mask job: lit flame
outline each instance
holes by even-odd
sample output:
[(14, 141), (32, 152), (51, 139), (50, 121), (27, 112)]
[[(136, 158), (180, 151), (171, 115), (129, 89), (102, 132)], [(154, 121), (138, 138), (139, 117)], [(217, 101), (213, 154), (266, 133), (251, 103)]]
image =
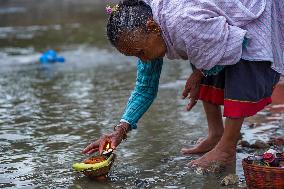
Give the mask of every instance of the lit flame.
[(108, 150), (110, 148), (110, 144), (109, 142), (106, 146), (106, 150)]

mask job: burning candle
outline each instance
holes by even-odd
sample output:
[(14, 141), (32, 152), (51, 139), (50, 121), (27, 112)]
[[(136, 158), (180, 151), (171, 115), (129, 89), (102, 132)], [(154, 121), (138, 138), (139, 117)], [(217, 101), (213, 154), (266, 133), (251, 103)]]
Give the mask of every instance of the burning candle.
[(105, 146), (105, 150), (108, 150), (110, 147), (110, 143), (107, 143), (106, 148)]
[(114, 151), (112, 150), (114, 149), (110, 148), (110, 143), (106, 143), (108, 144), (106, 145), (104, 150), (102, 154), (108, 156)]

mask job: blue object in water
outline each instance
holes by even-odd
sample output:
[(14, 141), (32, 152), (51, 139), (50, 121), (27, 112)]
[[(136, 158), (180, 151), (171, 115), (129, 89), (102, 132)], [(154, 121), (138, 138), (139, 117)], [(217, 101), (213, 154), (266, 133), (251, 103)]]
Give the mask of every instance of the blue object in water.
[(42, 63), (54, 63), (59, 62), (61, 63), (65, 62), (65, 58), (57, 55), (57, 52), (54, 50), (48, 50), (46, 51), (42, 54), (42, 55), (39, 60)]

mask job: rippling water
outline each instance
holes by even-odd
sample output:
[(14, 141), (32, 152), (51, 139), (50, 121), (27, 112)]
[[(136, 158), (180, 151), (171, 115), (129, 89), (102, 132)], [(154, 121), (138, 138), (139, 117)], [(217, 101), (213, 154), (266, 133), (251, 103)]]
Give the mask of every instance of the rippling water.
[[(0, 2), (0, 66), (0, 188), (100, 188), (198, 188), (209, 189), (220, 188), (219, 182), (222, 175), (200, 175), (189, 169), (186, 165), (191, 159), (198, 156), (186, 157), (179, 154), (180, 148), (186, 145), (191, 145), (200, 137), (206, 135), (206, 123), (201, 104), (197, 105), (192, 112), (185, 112), (186, 101), (182, 101), (180, 97), (186, 77), (190, 71), (189, 64), (185, 62), (166, 62), (163, 69), (159, 93), (155, 102), (139, 123), (139, 129), (131, 132), (127, 141), (122, 143), (117, 150), (117, 159), (107, 182), (103, 183), (94, 182), (75, 172), (71, 168), (73, 163), (81, 161), (85, 158), (80, 152), (91, 139), (97, 138), (103, 134), (111, 131), (113, 127), (119, 120), (134, 84), (136, 74), (135, 59), (123, 56), (114, 51), (106, 42), (104, 31), (105, 16), (102, 10), (103, 4), (97, 1), (85, 0), (80, 1), (68, 0), (57, 1), (53, 0), (46, 0), (39, 3), (34, 0), (28, 0), (24, 2), (17, 0), (6, 0)], [(61, 49), (60, 54), (66, 58), (66, 63), (49, 65), (42, 65), (38, 63), (40, 52), (49, 48)], [(242, 178), (242, 170), (240, 164), (240, 160), (245, 154), (239, 152), (237, 166), (228, 171), (236, 170), (238, 175)], [(250, 133), (246, 131), (247, 138), (253, 138)]]
[[(1, 168), (4, 172), (1, 176), (2, 187), (46, 187), (63, 188), (72, 186), (76, 187), (89, 185), (93, 187), (94, 183), (87, 180), (71, 170), (72, 163), (80, 161), (84, 158), (80, 152), (90, 139), (97, 138), (103, 133), (109, 132), (119, 119), (130, 92), (134, 84), (135, 74), (135, 68), (134, 59), (94, 48), (62, 52), (65, 57), (69, 57), (67, 63), (45, 66), (31, 62), (26, 64), (18, 63), (12, 66), (7, 66), (1, 69), (0, 90), (0, 115)], [(109, 181), (104, 187), (134, 186), (139, 185), (148, 186), (185, 186), (189, 183), (197, 183), (201, 184), (199, 179), (183, 180), (191, 173), (187, 171), (186, 163), (190, 159), (179, 156), (179, 150), (186, 139), (194, 139), (204, 131), (204, 120), (199, 106), (195, 112), (184, 113), (184, 103), (179, 99), (182, 82), (174, 82), (183, 79), (180, 71), (186, 69), (186, 64), (172, 62), (165, 66), (162, 78), (160, 94), (157, 100), (150, 110), (141, 121), (138, 130), (131, 133), (128, 141), (122, 144), (117, 152), (118, 157)], [(75, 54), (78, 54), (86, 59), (77, 60)], [(35, 55), (27, 56), (32, 60)], [(119, 61), (111, 62), (114, 58)], [(17, 60), (16, 55), (12, 59)]]
[[(4, 172), (1, 176), (2, 187), (19, 187), (30, 186), (63, 188), (74, 185), (92, 184), (72, 171), (71, 167), (72, 163), (83, 160), (83, 156), (80, 152), (90, 139), (97, 138), (103, 133), (110, 131), (112, 127), (119, 119), (130, 92), (134, 84), (135, 74), (135, 68), (134, 59), (94, 48), (62, 52), (64, 56), (69, 58), (66, 63), (46, 66), (38, 64), (32, 62), (34, 55), (25, 55), (27, 60), (25, 64), (15, 61), (21, 57), (14, 56), (11, 61), (16, 63), (12, 66), (5, 65), (1, 70), (0, 89), (0, 108), (1, 114), (0, 119), (1, 167)], [(179, 88), (183, 85), (177, 84), (178, 88), (172, 88), (168, 81), (174, 81), (179, 78), (180, 64), (173, 63), (173, 67), (167, 65), (164, 70), (172, 74), (164, 74), (159, 97), (154, 105), (141, 122), (138, 132), (133, 130), (128, 141), (122, 145), (118, 151), (118, 160), (111, 177), (111, 186), (120, 186), (125, 183), (130, 186), (147, 176), (151, 178), (148, 184), (159, 182), (164, 185), (168, 177), (172, 179), (173, 185), (177, 185), (175, 177), (181, 177), (186, 174), (185, 167), (186, 158), (179, 157), (178, 152), (182, 141), (185, 136), (181, 135), (185, 130), (193, 136), (197, 129), (186, 128), (183, 119), (183, 104), (179, 99)], [(198, 112), (190, 114), (197, 118), (201, 116)], [(146, 144), (144, 137), (149, 136)], [(85, 59), (76, 59), (79, 55)], [(114, 58), (119, 61), (111, 62)], [(147, 181), (141, 181), (143, 185)], [(174, 94), (175, 98), (171, 98)]]

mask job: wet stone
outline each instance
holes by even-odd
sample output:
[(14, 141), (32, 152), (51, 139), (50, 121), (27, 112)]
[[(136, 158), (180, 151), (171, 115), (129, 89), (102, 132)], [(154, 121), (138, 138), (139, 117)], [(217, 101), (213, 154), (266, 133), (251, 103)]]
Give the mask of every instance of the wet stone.
[(259, 149), (263, 149), (268, 148), (271, 146), (265, 142), (261, 140), (256, 140), (254, 144), (250, 145), (251, 148)]
[(135, 186), (141, 188), (149, 187), (149, 182), (146, 180), (142, 179), (138, 179), (134, 181)]
[(241, 147), (238, 146), (236, 150), (237, 153), (243, 153), (245, 150)]
[(256, 127), (256, 123), (252, 123), (248, 125), (250, 127), (248, 128), (252, 128)]
[(249, 142), (245, 140), (241, 140), (240, 142), (239, 140), (239, 145), (241, 145), (243, 147), (250, 147), (251, 146)]
[(201, 168), (202, 167), (198, 167), (194, 170), (197, 175), (204, 175), (206, 172), (207, 171)]
[(167, 158), (163, 158), (159, 161), (162, 163), (167, 163), (173, 161), (173, 158), (171, 157), (165, 157)]
[(230, 174), (225, 177), (224, 178), (221, 182), (221, 185), (225, 186), (232, 185), (237, 185), (239, 181), (239, 179), (238, 175), (232, 174)]
[(224, 171), (225, 167), (225, 165), (223, 163), (219, 162), (212, 162), (209, 167), (207, 167), (206, 171), (209, 173), (219, 173), (223, 171)]

